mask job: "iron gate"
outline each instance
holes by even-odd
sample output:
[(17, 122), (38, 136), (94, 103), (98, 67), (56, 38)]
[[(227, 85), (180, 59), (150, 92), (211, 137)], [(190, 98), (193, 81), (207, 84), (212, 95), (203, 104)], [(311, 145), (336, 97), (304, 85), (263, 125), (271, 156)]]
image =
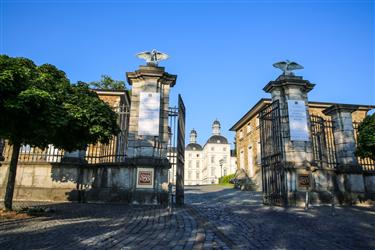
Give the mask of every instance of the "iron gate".
[(315, 115), (310, 115), (310, 123), (312, 144), (314, 163), (320, 168), (329, 168), (333, 169), (336, 168), (336, 157), (334, 140), (333, 133), (332, 121)]
[(178, 113), (177, 146), (177, 160), (176, 183), (176, 204), (181, 207), (184, 203), (184, 166), (185, 144), (185, 119), (186, 111), (184, 103), (180, 95), (179, 94), (178, 101)]
[(274, 101), (262, 110), (261, 110), (259, 115), (260, 127), (261, 154), (263, 197), (263, 203), (269, 205), (276, 205), (283, 206), (287, 205), (287, 194), (286, 171), (283, 164), (282, 132), (281, 127), (279, 103), (278, 101)]

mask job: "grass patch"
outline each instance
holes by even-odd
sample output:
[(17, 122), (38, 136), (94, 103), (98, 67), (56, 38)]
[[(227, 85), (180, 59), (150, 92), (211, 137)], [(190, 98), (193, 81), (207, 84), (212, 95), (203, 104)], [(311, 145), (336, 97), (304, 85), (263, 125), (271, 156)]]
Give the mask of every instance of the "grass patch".
[(234, 185), (230, 183), (219, 183), (218, 185), (223, 187), (234, 188)]

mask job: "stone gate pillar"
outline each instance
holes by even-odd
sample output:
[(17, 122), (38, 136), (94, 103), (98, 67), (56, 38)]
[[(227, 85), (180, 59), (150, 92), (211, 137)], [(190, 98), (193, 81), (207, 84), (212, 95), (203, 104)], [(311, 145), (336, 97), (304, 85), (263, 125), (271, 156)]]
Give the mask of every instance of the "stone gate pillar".
[(345, 105), (342, 104), (338, 105), (333, 105), (322, 112), (331, 117), (333, 125), (333, 131), (337, 165), (337, 187), (340, 195), (344, 202), (352, 203), (359, 195), (364, 194), (365, 190), (362, 167), (358, 163), (357, 159), (355, 155), (356, 147), (352, 117), (352, 112), (356, 110), (356, 107), (352, 105)]
[(170, 89), (175, 85), (177, 76), (169, 74), (165, 71), (164, 67), (160, 67), (153, 63), (147, 63), (147, 65), (141, 66), (134, 72), (127, 72), (127, 81), (132, 86), (130, 116), (129, 121), (127, 160), (133, 163), (134, 169), (130, 173), (130, 184), (133, 189), (133, 202), (138, 203), (162, 203), (167, 200), (166, 191), (162, 187), (162, 183), (168, 183), (168, 170), (170, 166), (167, 156), (167, 150), (169, 137), (168, 124), (169, 99)]
[[(281, 123), (281, 127), (283, 154), (283, 164), (287, 171), (287, 178), (286, 176), (287, 186), (288, 204), (295, 205), (297, 201), (304, 201), (304, 192), (298, 191), (306, 191), (306, 188), (300, 188), (298, 182), (299, 176), (310, 176), (312, 171), (310, 171), (313, 159), (313, 155), (310, 131), (310, 121), (308, 109), (308, 98), (307, 94), (315, 85), (299, 76), (282, 74), (274, 81), (270, 81), (263, 89), (266, 93), (271, 93), (272, 97), (272, 101), (279, 101)], [(292, 111), (296, 114), (291, 114)]]

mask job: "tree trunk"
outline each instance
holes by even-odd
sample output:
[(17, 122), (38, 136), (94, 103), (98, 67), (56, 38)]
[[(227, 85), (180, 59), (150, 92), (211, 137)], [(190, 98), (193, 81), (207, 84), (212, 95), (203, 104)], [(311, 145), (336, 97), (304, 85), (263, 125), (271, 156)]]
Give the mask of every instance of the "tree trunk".
[(6, 192), (4, 200), (4, 205), (6, 210), (12, 210), (13, 195), (14, 191), (16, 175), (17, 166), (20, 148), (21, 144), (17, 142), (13, 144), (13, 148), (12, 153), (11, 160), (9, 168), (9, 172), (8, 179), (6, 187)]

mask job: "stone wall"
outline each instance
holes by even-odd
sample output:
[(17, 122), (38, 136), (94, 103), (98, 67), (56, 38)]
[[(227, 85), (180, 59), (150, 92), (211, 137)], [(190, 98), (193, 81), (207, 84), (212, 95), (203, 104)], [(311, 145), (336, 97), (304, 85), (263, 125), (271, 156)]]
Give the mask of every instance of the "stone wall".
[[(20, 163), (17, 168), (16, 185), (14, 195), (14, 200), (55, 201), (101, 201), (122, 202), (136, 204), (164, 204), (167, 200), (167, 190), (164, 184), (169, 181), (163, 177), (167, 176), (168, 168), (163, 167), (164, 163), (155, 167), (154, 184), (156, 190), (136, 189), (136, 178), (137, 169), (134, 164), (122, 165), (94, 166), (70, 164), (36, 163)], [(0, 199), (4, 198), (6, 184), (9, 164), (4, 162), (0, 168)]]

